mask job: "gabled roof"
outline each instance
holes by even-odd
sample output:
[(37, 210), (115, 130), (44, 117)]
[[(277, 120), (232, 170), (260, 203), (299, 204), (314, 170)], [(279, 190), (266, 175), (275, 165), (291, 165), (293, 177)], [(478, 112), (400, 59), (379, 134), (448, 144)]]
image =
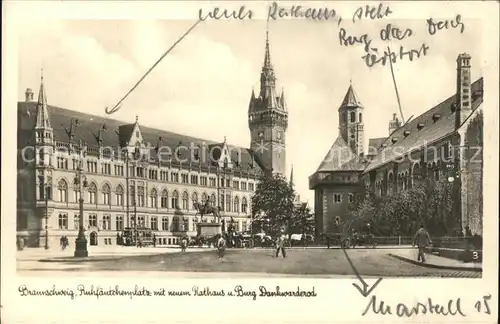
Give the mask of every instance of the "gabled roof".
[(385, 137), (383, 138), (373, 138), (369, 139), (368, 149), (367, 154), (369, 156), (376, 156), (381, 147), (382, 143), (384, 143), (387, 138)]
[(341, 109), (347, 107), (358, 107), (362, 108), (361, 102), (359, 101), (357, 96), (354, 91), (352, 84), (351, 84), (348, 89), (339, 109)]
[[(69, 128), (72, 119), (78, 119), (80, 126), (76, 128), (72, 142), (77, 144), (80, 140), (92, 148), (98, 148), (98, 135), (102, 125), (106, 125), (107, 131), (101, 133), (101, 147), (111, 147), (118, 152), (120, 145), (129, 139), (135, 124), (126, 123), (113, 119), (93, 115), (48, 105), (48, 111), (52, 124), (55, 141), (68, 143), (68, 137), (65, 128)], [(195, 146), (207, 148), (217, 144), (216, 142), (139, 125), (145, 145), (150, 144), (151, 157), (156, 158), (156, 144), (170, 148), (172, 152), (181, 144), (190, 148), (191, 142)], [(254, 157), (253, 150), (232, 146), (231, 155), (233, 161), (241, 160), (239, 164), (233, 163), (233, 171), (238, 172), (249, 172), (250, 174), (262, 172), (261, 164)], [(33, 131), (37, 102), (18, 102), (18, 130)], [(207, 166), (211, 163), (210, 159), (203, 160), (199, 163), (194, 160), (192, 155), (180, 150), (185, 161), (183, 165), (193, 163), (193, 168), (199, 165)], [(22, 145), (23, 141), (17, 141)], [(159, 137), (161, 137), (161, 142), (159, 143)]]
[(364, 167), (358, 156), (354, 154), (342, 137), (338, 136), (334, 142), (318, 168), (316, 172), (348, 171), (359, 171), (364, 169)]
[[(450, 135), (456, 131), (456, 119), (457, 109), (452, 109), (456, 99), (456, 95), (454, 94), (436, 106), (410, 121), (393, 132), (383, 143), (385, 147), (382, 154), (378, 154), (368, 165), (365, 172), (373, 170), (393, 160), (397, 157), (408, 153)], [(483, 100), (483, 78), (480, 78), (471, 85), (472, 105), (471, 113), (477, 109), (481, 104)]]

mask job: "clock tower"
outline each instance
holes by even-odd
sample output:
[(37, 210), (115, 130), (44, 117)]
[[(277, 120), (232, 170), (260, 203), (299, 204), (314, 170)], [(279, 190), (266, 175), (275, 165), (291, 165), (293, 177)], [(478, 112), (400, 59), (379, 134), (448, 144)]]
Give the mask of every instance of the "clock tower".
[(271, 63), (268, 34), (267, 33), (264, 62), (261, 73), (260, 84), (260, 92), (257, 97), (253, 89), (252, 90), (248, 113), (248, 120), (251, 137), (250, 147), (254, 153), (256, 158), (268, 172), (275, 174), (276, 172), (286, 177), (286, 132), (288, 124), (288, 115), (283, 89), (280, 95), (277, 95), (275, 82), (276, 80), (273, 67)]

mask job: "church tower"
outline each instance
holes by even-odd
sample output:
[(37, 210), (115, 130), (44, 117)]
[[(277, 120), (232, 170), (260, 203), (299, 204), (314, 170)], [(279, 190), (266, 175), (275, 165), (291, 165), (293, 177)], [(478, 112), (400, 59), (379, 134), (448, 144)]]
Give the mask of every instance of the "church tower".
[(286, 177), (286, 132), (288, 124), (288, 114), (283, 89), (280, 95), (277, 95), (276, 88), (276, 79), (270, 56), (269, 36), (267, 32), (264, 60), (260, 81), (260, 91), (257, 96), (252, 89), (248, 112), (248, 121), (251, 138), (250, 148), (254, 151), (256, 159), (262, 164), (266, 171), (274, 174), (278, 173)]
[(43, 80), (43, 75), (42, 73), (40, 87), (37, 104), (36, 105), (36, 120), (34, 126), (35, 139), (36, 165), (37, 193), (36, 192), (37, 208), (42, 216), (46, 218), (46, 206), (44, 201), (48, 200), (52, 200), (52, 177), (54, 145), (53, 134), (53, 129), (50, 121), (47, 102), (47, 98)]
[(358, 156), (362, 155), (364, 152), (364, 127), (362, 114), (364, 109), (362, 106), (355, 93), (351, 83), (339, 109), (338, 108), (339, 116), (339, 127), (340, 135), (348, 145), (352, 152)]

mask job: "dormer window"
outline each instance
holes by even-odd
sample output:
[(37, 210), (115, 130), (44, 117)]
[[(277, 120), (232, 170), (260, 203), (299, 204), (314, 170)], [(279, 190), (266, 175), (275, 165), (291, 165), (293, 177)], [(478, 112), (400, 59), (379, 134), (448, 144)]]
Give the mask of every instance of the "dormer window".
[(432, 116), (434, 117), (432, 117), (434, 122), (438, 122), (436, 121), (438, 120), (441, 118), (441, 114), (437, 114), (437, 113)]
[(424, 128), (424, 123), (418, 123), (417, 125), (417, 129), (420, 130), (423, 128)]
[(136, 131), (136, 138), (139, 138), (140, 134), (139, 136), (139, 131)]
[(391, 140), (393, 144), (397, 142), (398, 138), (396, 137), (392, 138)]
[(411, 133), (409, 132), (411, 131), (407, 130), (405, 131), (404, 132), (404, 136), (406, 137)]

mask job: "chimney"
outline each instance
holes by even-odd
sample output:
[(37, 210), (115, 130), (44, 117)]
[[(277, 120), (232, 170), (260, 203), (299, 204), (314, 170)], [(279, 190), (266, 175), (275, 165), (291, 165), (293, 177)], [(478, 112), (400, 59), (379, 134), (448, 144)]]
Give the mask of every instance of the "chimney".
[(457, 62), (457, 84), (456, 101), (457, 105), (456, 116), (456, 128), (459, 128), (464, 122), (470, 114), (472, 110), (471, 89), (471, 84), (470, 65), (471, 55), (464, 53), (458, 55)]
[(389, 123), (389, 135), (391, 135), (394, 131), (400, 127), (401, 127), (401, 124), (398, 118), (396, 113), (393, 113), (393, 117), (391, 121)]
[(27, 88), (25, 94), (25, 101), (28, 102), (33, 102), (34, 100), (34, 93), (31, 88)]

